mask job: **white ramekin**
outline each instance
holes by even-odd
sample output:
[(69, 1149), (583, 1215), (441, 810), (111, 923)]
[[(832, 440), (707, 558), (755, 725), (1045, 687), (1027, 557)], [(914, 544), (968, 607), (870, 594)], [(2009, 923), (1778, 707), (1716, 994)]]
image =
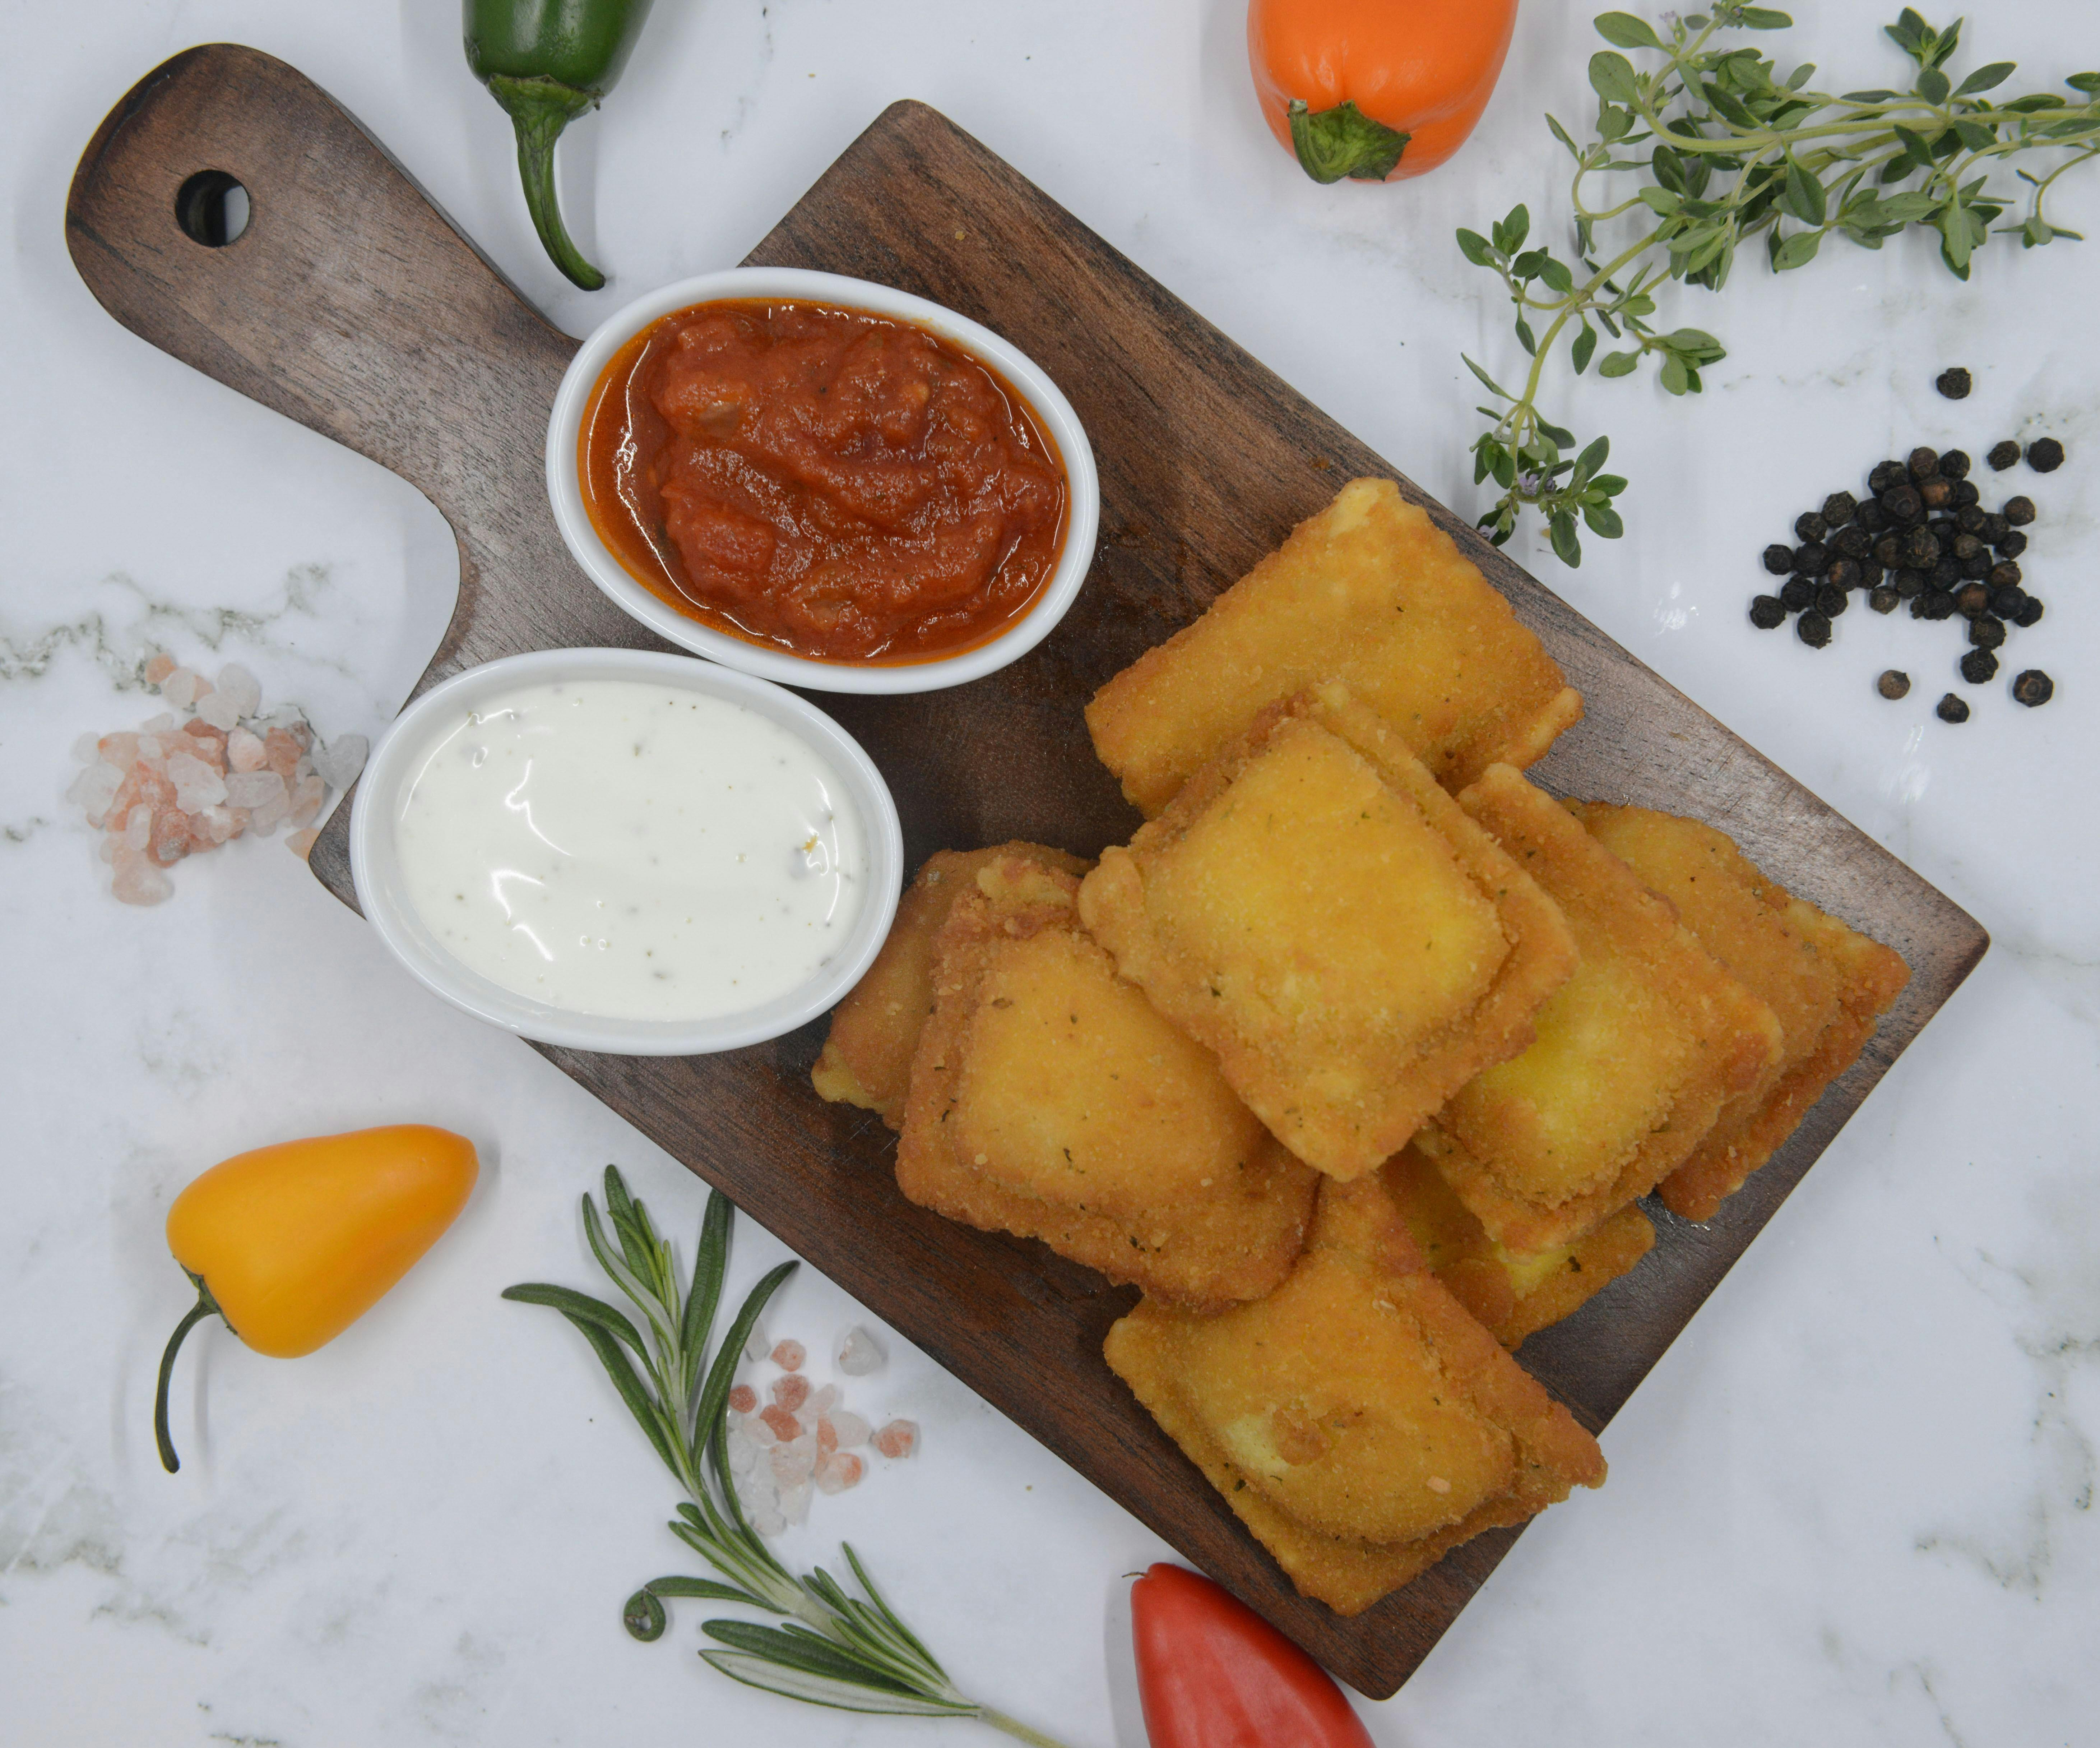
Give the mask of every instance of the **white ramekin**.
[[(860, 980), (888, 934), (902, 888), (903, 854), (899, 817), (882, 775), (857, 743), (818, 708), (779, 686), (724, 667), (670, 653), (611, 649), (546, 651), (496, 660), (444, 681), (409, 705), (375, 746), (356, 789), (350, 831), (351, 869), (360, 906), (387, 947), (421, 983), (450, 1003), (488, 1023), (544, 1044), (624, 1055), (686, 1056), (735, 1049), (780, 1036), (827, 1011)], [(643, 681), (687, 690), (741, 704), (777, 722), (809, 745), (836, 774), (862, 819), (869, 859), (863, 909), (844, 948), (801, 988), (745, 1012), (690, 1022), (626, 1020), (576, 1013), (519, 995), (471, 969), (445, 949), (408, 901), (394, 836), (405, 792), (432, 744), (458, 722), (461, 713), (523, 686), (584, 680)]]
[[(546, 479), (555, 521), (571, 554), (607, 598), (668, 642), (745, 673), (810, 690), (866, 694), (902, 694), (938, 690), (977, 679), (1012, 663), (1042, 641), (1069, 610), (1091, 567), (1099, 519), (1099, 483), (1090, 444), (1074, 409), (1045, 373), (1017, 348), (982, 326), (925, 299), (864, 280), (802, 269), (737, 268), (673, 283), (635, 301), (610, 317), (585, 341), (565, 374), (554, 400), (546, 447)], [(676, 311), (719, 299), (793, 299), (830, 304), (920, 324), (986, 363), (1021, 393), (1057, 448), (1068, 482), (1067, 527), (1057, 565), (1031, 607), (1004, 633), (984, 645), (951, 656), (896, 666), (829, 662), (802, 658), (720, 633), (674, 610), (634, 579), (595, 532), (583, 501), (578, 454), (581, 421), (598, 377), (619, 349), (649, 324)]]

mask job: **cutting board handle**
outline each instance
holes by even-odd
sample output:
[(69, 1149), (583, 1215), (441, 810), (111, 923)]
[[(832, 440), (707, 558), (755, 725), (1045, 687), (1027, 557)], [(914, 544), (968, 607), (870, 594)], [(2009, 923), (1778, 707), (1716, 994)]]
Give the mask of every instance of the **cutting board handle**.
[[(471, 661), (482, 579), (498, 569), (534, 573), (559, 597), (592, 592), (563, 550), (545, 501), (541, 447), (554, 392), (577, 343), (543, 320), (345, 110), (292, 67), (251, 48), (218, 43), (191, 49), (156, 68), (109, 113), (83, 153), (66, 203), (67, 243), (77, 270), (99, 300), (124, 326), (214, 379), (370, 457), (415, 484), (450, 521), (461, 550), (460, 602), (426, 683)], [(246, 228), (216, 247), (211, 193), (229, 177), (247, 191)]]

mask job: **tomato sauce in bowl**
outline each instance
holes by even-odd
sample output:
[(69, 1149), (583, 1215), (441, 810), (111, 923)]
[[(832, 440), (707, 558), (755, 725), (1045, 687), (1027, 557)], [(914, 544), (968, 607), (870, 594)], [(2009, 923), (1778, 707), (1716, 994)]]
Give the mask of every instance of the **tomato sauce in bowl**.
[(596, 534), (634, 579), (681, 614), (751, 643), (823, 662), (888, 665), (936, 660), (991, 642), (1028, 611), (1057, 568), (1070, 523), (1070, 485), (1056, 446), (1025, 398), (979, 358), (917, 324), (854, 309), (796, 299), (734, 299), (697, 304), (657, 318), (619, 348), (599, 376), (583, 411), (576, 450), (584, 505)]

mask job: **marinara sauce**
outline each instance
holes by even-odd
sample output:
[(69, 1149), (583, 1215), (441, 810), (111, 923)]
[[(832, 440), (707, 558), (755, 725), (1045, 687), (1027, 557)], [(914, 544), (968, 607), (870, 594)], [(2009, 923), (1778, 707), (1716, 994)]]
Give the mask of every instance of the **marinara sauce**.
[(1069, 492), (1061, 462), (1024, 399), (982, 362), (922, 327), (856, 311), (804, 302), (727, 301), (699, 305), (659, 319), (616, 353), (596, 385), (583, 421), (579, 457), (585, 503), (596, 531), (633, 575), (669, 605), (715, 629), (805, 657), (840, 662), (902, 664), (940, 657), (990, 641), (1029, 608), (1055, 569), (1065, 533)]

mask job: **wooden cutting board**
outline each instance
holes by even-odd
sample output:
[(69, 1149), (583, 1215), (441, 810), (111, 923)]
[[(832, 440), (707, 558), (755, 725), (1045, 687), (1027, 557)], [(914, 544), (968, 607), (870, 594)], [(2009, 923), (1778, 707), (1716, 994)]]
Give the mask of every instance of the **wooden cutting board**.
[[(551, 397), (576, 344), (533, 311), (345, 112), (292, 68), (243, 46), (193, 48), (149, 74), (110, 114), (84, 152), (66, 209), (68, 244), (82, 276), (119, 322), (204, 373), (382, 463), (435, 502), (458, 537), (461, 576), (455, 616), (417, 691), (489, 658), (554, 646), (662, 647), (603, 598), (567, 555), (548, 510), (540, 460)], [(1070, 397), (1092, 436), (1101, 475), (1101, 543), (1088, 584), (1065, 623), (1028, 658), (975, 685), (908, 698), (818, 697), (876, 760), (897, 797), (911, 866), (934, 850), (1030, 838), (1092, 855), (1139, 823), (1092, 754), (1080, 710), (1101, 682), (1192, 618), (1351, 477), (1396, 471), (976, 142), (920, 104), (885, 110), (746, 259), (859, 276), (934, 299), (1001, 333), (1035, 357)], [(973, 1232), (910, 1206), (893, 1188), (890, 1134), (867, 1115), (818, 1101), (807, 1077), (824, 1033), (821, 1022), (766, 1046), (709, 1058), (637, 1060), (545, 1048), (545, 1054), (1365, 1693), (1383, 1698), (1405, 1680), (1514, 1542), (1515, 1531), (1487, 1534), (1354, 1620), (1305, 1600), (1101, 1362), (1103, 1334), (1135, 1297), (1032, 1243)], [(1988, 938), (1973, 920), (1403, 479), (1542, 639), (1586, 697), (1588, 715), (1532, 774), (1556, 792), (1692, 814), (1725, 829), (1770, 875), (1905, 956), (1913, 978), (1860, 1064), (1832, 1088), (1783, 1151), (1704, 1228), (1656, 1209), (1657, 1251), (1573, 1318), (1530, 1340), (1519, 1357), (1593, 1430), (1605, 1424), (1896, 1056), (1983, 956)], [(178, 194), (195, 174), (233, 175), (253, 202), (247, 230), (224, 247), (196, 241), (177, 223)], [(311, 853), (315, 873), (351, 904), (343, 806)]]

